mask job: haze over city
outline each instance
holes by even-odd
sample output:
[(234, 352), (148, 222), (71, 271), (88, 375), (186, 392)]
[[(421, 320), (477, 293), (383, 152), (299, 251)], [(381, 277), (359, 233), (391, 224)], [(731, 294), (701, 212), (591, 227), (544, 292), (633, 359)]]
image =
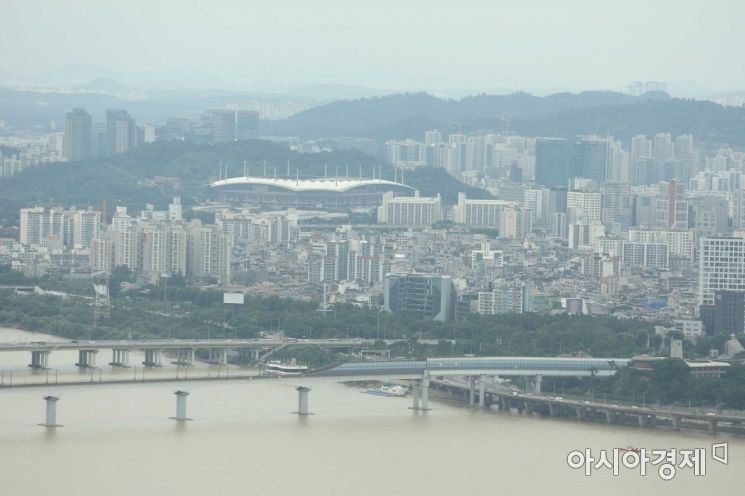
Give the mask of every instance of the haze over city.
[(312, 84), (362, 85), (384, 92), (423, 90), (450, 95), (521, 90), (543, 94), (568, 90), (606, 89), (621, 90), (629, 80), (666, 80), (683, 96), (735, 90), (745, 86), (745, 67), (733, 58), (736, 48), (745, 44), (745, 35), (739, 22), (745, 15), (745, 4), (735, 1), (643, 2), (546, 1), (536, 0), (498, 5), (488, 1), (472, 0), (445, 4), (426, 1), (349, 3), (342, 0), (250, 2), (227, 0), (206, 3), (173, 1), (145, 2), (5, 0), (0, 21), (0, 51), (3, 79), (47, 84), (80, 83), (107, 76), (128, 85), (145, 88), (233, 89), (275, 92)]
[(730, 493), (745, 485), (745, 127), (744, 3), (737, 1), (547, 1), (349, 1), (0, 0), (0, 496), (201, 496), (205, 495), (410, 496), (505, 494), (693, 496)]

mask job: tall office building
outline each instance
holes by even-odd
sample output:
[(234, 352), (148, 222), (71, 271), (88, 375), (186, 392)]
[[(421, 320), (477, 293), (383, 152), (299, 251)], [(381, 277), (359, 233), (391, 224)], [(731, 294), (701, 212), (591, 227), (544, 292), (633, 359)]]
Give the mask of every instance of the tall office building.
[(578, 177), (585, 177), (600, 182), (605, 180), (608, 176), (611, 140), (592, 136), (588, 136), (573, 140), (554, 138), (537, 138), (535, 148), (535, 179), (536, 183), (547, 186), (562, 187), (567, 185), (571, 179)]
[(547, 186), (565, 187), (572, 178), (581, 176), (584, 161), (576, 142), (572, 140), (553, 138), (538, 138), (535, 147), (536, 162), (535, 169), (536, 183)]
[(606, 180), (608, 176), (610, 152), (613, 144), (612, 140), (593, 136), (581, 138), (577, 145), (580, 149), (579, 153), (582, 160), (582, 177), (591, 179), (599, 183)]
[(745, 237), (724, 237), (718, 236), (701, 238), (699, 244), (699, 288), (698, 301), (700, 305), (714, 305), (714, 292), (721, 290), (745, 291)]
[(212, 129), (212, 143), (224, 143), (233, 142), (236, 137), (236, 111), (229, 109), (211, 109), (206, 111), (206, 117)]
[(732, 334), (738, 334), (745, 331), (745, 292), (720, 290), (714, 292), (714, 302), (710, 305), (701, 305), (699, 311), (700, 318), (708, 335), (716, 335), (721, 333)]
[(384, 308), (388, 313), (412, 312), (418, 314), (427, 319), (439, 321), (447, 321), (454, 320), (457, 301), (457, 295), (451, 277), (446, 275), (418, 273), (393, 273), (385, 275)]
[(241, 140), (245, 140), (255, 138), (258, 134), (260, 122), (260, 115), (259, 111), (251, 110), (238, 110), (236, 113), (236, 139)]
[(106, 126), (108, 146), (108, 154), (112, 155), (126, 152), (137, 145), (137, 130), (135, 120), (124, 110), (109, 109), (106, 113), (107, 119)]
[(63, 159), (67, 161), (81, 160), (90, 156), (92, 135), (92, 122), (91, 115), (82, 108), (76, 108), (66, 114), (64, 127), (63, 150)]

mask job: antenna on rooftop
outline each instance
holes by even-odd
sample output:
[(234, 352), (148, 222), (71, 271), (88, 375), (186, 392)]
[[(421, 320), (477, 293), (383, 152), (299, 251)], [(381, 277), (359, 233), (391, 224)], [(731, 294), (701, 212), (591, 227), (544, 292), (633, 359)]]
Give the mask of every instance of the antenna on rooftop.
[(247, 162), (244, 158), (244, 177), (247, 177)]
[(289, 179), (290, 175), (290, 162), (288, 159), (287, 164), (287, 176)]
[(266, 167), (267, 169), (267, 163), (265, 159), (264, 161), (264, 172), (263, 176), (265, 177), (267, 176), (267, 172)]

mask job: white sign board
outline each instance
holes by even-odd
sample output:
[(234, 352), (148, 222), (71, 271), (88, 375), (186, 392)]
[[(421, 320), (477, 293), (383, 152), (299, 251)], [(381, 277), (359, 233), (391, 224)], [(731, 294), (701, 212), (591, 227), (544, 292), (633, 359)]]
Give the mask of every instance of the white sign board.
[(244, 293), (224, 293), (224, 298), (223, 300), (224, 304), (244, 304)]

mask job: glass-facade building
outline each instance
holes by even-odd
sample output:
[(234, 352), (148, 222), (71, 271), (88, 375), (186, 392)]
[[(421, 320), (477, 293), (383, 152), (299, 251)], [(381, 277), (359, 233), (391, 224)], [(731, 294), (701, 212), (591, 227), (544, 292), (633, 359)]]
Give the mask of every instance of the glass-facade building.
[(410, 312), (416, 313), (427, 319), (442, 321), (455, 320), (455, 310), (457, 302), (457, 295), (451, 277), (446, 275), (418, 273), (392, 273), (385, 276), (384, 306), (386, 311), (391, 313)]
[(536, 140), (535, 151), (536, 156), (535, 179), (536, 183), (547, 186), (560, 187), (565, 187), (573, 177), (585, 177), (599, 182), (607, 179), (609, 144), (607, 140), (593, 139), (572, 140), (557, 138), (540, 138)]

